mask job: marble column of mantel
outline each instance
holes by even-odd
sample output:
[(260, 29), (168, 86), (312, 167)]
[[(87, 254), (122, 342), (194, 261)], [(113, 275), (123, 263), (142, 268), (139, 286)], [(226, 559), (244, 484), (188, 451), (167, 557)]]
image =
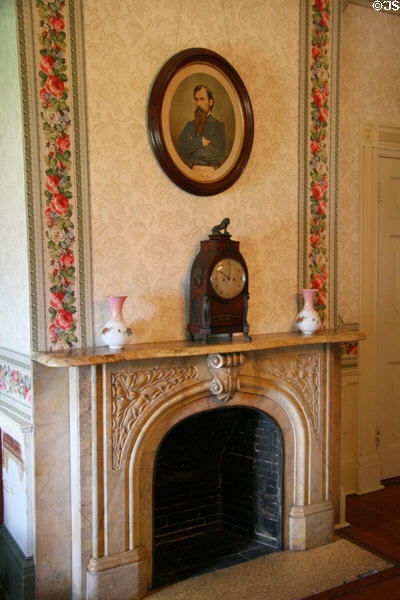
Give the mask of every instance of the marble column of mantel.
[(309, 336), (304, 335), (299, 332), (285, 332), (253, 335), (250, 342), (245, 342), (241, 336), (234, 337), (232, 341), (224, 339), (204, 344), (200, 342), (182, 341), (174, 341), (134, 344), (125, 346), (122, 350), (111, 350), (105, 347), (90, 347), (64, 351), (46, 352), (33, 352), (32, 359), (48, 367), (75, 367), (154, 358), (185, 357), (242, 352), (250, 352), (264, 350), (330, 343), (331, 344), (365, 340), (365, 336), (362, 332), (345, 329), (326, 329)]

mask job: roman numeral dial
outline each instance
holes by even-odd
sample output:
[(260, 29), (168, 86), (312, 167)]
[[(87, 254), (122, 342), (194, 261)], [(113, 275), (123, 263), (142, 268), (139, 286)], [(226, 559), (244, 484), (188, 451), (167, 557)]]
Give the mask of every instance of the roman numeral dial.
[(236, 260), (229, 258), (225, 258), (218, 262), (217, 262), (212, 271), (210, 278), (212, 289), (218, 296), (224, 299), (231, 299), (237, 296), (242, 291), (246, 281), (246, 276), (243, 266)]

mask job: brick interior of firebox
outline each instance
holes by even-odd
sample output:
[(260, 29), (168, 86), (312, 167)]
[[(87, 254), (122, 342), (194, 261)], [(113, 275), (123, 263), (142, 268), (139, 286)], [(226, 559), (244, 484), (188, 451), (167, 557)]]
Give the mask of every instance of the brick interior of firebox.
[(157, 588), (190, 577), (249, 560), (282, 549), (282, 511), (283, 443), (280, 429), (271, 417), (253, 409), (236, 407), (218, 409), (191, 417), (173, 428), (160, 445), (154, 473), (154, 526), (153, 587)]

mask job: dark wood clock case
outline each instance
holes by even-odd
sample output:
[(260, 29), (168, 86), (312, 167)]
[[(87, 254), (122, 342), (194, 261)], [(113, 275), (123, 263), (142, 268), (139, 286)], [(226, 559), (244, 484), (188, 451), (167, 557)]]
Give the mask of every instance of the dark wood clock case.
[[(248, 301), (249, 297), (248, 288), (248, 272), (246, 263), (239, 250), (239, 242), (231, 240), (226, 228), (230, 221), (226, 219), (221, 223), (225, 224), (224, 231), (219, 230), (219, 226), (214, 227), (208, 239), (201, 241), (201, 248), (193, 263), (190, 276), (190, 301), (188, 330), (192, 339), (199, 337), (205, 344), (209, 335), (220, 334), (232, 334), (238, 332), (242, 332), (245, 341), (250, 341), (247, 319)], [(223, 299), (214, 292), (210, 281), (210, 277), (214, 266), (223, 258), (231, 258), (242, 264), (245, 275), (245, 283), (243, 288), (237, 296), (231, 299)]]

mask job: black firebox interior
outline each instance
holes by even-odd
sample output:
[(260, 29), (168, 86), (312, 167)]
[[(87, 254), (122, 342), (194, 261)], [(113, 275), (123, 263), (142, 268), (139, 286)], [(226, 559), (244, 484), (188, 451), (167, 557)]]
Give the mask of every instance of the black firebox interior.
[(192, 416), (175, 426), (165, 437), (159, 447), (154, 470), (153, 589), (194, 576), (239, 563), (282, 549), (283, 441), (281, 431), (275, 420), (261, 411), (243, 407), (225, 407)]

